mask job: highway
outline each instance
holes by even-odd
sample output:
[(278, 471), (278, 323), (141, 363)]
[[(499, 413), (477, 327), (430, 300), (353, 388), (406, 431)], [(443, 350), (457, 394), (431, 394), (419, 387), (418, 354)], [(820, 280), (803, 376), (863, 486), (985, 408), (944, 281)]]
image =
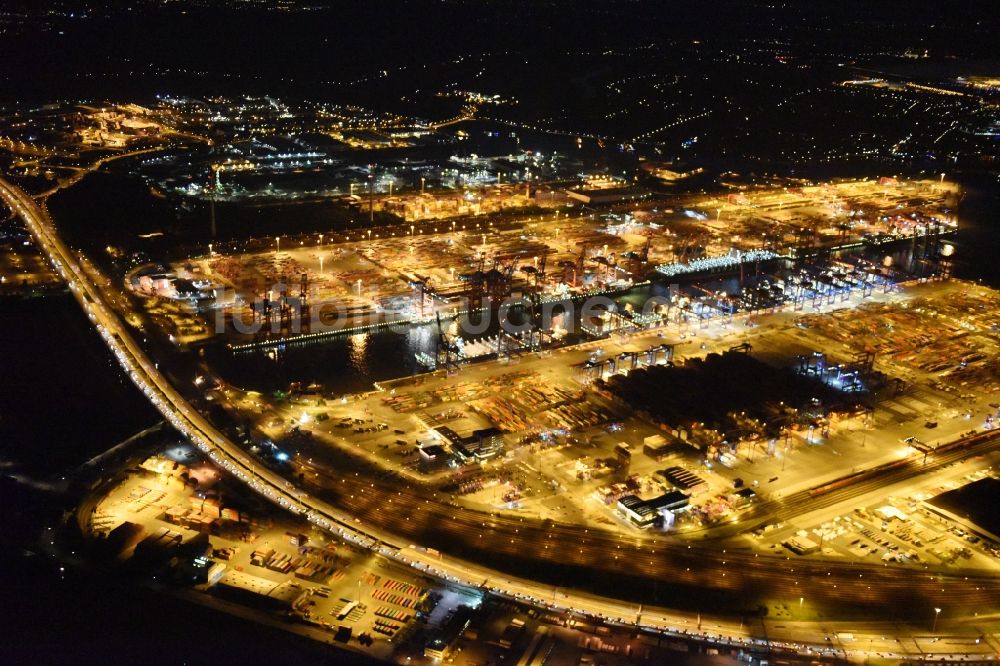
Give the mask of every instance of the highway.
[[(21, 217), (124, 369), (169, 423), (219, 465), (274, 503), (349, 541), (447, 580), (561, 610), (687, 635), (712, 634), (721, 642), (736, 645), (761, 644), (750, 635), (758, 630), (729, 621), (705, 620), (710, 630), (697, 625), (692, 614), (652, 608), (639, 612), (637, 605), (571, 591), (557, 592), (551, 586), (517, 578), (467, 560), (489, 552), (492, 563), (507, 556), (511, 562), (540, 561), (580, 569), (612, 572), (660, 584), (690, 594), (709, 589), (725, 595), (767, 590), (769, 596), (786, 600), (804, 596), (819, 603), (892, 605), (901, 610), (912, 604), (927, 609), (943, 604), (951, 608), (976, 608), (985, 613), (997, 604), (997, 578), (979, 571), (938, 573), (847, 562), (799, 560), (696, 548), (568, 525), (524, 523), (518, 519), (467, 512), (390, 485), (376, 488), (369, 477), (343, 477), (335, 506), (296, 487), (275, 472), (250, 460), (244, 452), (187, 402), (160, 371), (155, 361), (139, 346), (82, 267), (77, 255), (60, 239), (46, 211), (18, 187), (0, 177), (0, 198)], [(777, 645), (813, 653), (832, 650), (823, 627), (805, 625), (798, 636), (801, 643)], [(429, 534), (435, 542), (456, 543), (466, 560), (428, 555), (423, 549), (412, 547), (410, 538)], [(994, 620), (980, 623), (995, 628)]]
[[(765, 556), (715, 543), (707, 545), (674, 542), (636, 531), (634, 537), (594, 528), (453, 507), (444, 500), (429, 499), (425, 494), (396, 478), (382, 478), (374, 487), (368, 474), (344, 474), (343, 469), (352, 469), (351, 463), (329, 467), (300, 460), (299, 468), (307, 472), (306, 478), (328, 481), (317, 493), (334, 492), (338, 506), (368, 523), (447, 552), (460, 552), (465, 559), (513, 568), (544, 562), (546, 572), (563, 581), (586, 578), (585, 572), (607, 572), (634, 579), (657, 581), (658, 590), (664, 598), (684, 599), (696, 595), (706, 601), (719, 592), (735, 601), (742, 596), (795, 600), (802, 596), (832, 606), (855, 603), (892, 605), (898, 617), (958, 598), (989, 607), (995, 605), (996, 576), (979, 570), (953, 570), (942, 576), (920, 567), (902, 568), (849, 560), (788, 559), (784, 554)], [(872, 490), (866, 483), (831, 490), (822, 500), (849, 499), (861, 491)], [(997, 447), (997, 439), (984, 439), (976, 452)], [(956, 451), (941, 460), (940, 467), (954, 461), (962, 452)], [(805, 511), (827, 505), (814, 506), (794, 500)], [(906, 465), (911, 476), (920, 472)]]
[(53, 187), (39, 194), (38, 198), (43, 200), (53, 195), (60, 190), (70, 188), (88, 175), (97, 171), (106, 164), (119, 160), (162, 151), (166, 149), (166, 145), (112, 154), (98, 159), (88, 166), (74, 168), (74, 174), (68, 178), (59, 179)]

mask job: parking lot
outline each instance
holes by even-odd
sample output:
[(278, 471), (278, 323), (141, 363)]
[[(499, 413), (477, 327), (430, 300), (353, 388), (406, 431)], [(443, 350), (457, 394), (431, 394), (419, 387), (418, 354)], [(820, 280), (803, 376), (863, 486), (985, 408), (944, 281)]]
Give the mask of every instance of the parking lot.
[[(389, 562), (380, 557), (331, 540), (327, 535), (262, 505), (260, 514), (226, 508), (214, 498), (221, 479), (218, 471), (189, 454), (177, 459), (185, 447), (178, 447), (171, 457), (154, 456), (99, 500), (88, 523), (92, 534), (108, 535), (127, 522), (141, 526), (148, 542), (168, 538), (184, 545), (202, 535), (208, 535), (210, 561), (213, 565), (207, 582), (195, 586), (199, 590), (267, 613), (291, 611), (306, 623), (330, 633), (331, 638), (349, 628), (352, 643), (377, 656), (388, 657), (396, 647), (392, 643), (413, 625), (417, 612), (432, 612), (442, 594), (412, 570)], [(133, 556), (131, 546), (121, 554), (126, 559)]]
[(856, 560), (875, 560), (922, 569), (926, 566), (969, 569), (989, 569), (1000, 567), (1000, 544), (978, 536), (965, 527), (932, 510), (927, 501), (942, 493), (994, 475), (1000, 454), (994, 453), (946, 467), (922, 480), (919, 484), (887, 489), (886, 493), (870, 494), (854, 503), (837, 507), (836, 515), (823, 511), (791, 520), (787, 523), (758, 530), (750, 540), (754, 547), (766, 550), (785, 550), (802, 557)]

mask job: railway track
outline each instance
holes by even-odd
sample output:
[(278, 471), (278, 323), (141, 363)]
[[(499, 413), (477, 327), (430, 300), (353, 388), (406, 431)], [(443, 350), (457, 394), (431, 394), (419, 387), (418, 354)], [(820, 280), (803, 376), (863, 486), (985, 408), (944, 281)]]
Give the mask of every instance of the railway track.
[[(391, 479), (380, 480), (378, 486), (366, 475), (345, 476), (328, 469), (327, 481), (316, 495), (305, 492), (272, 470), (257, 465), (169, 385), (156, 364), (131, 337), (80, 266), (76, 255), (58, 238), (47, 215), (23, 192), (0, 178), (0, 195), (20, 214), (126, 371), (169, 422), (215, 461), (269, 500), (329, 531), (375, 551), (397, 558), (414, 542), (459, 555), (452, 568), (467, 579), (482, 562), (516, 577), (528, 563), (565, 576), (587, 574), (609, 594), (617, 596), (616, 581), (635, 580), (669, 588), (669, 600), (699, 603), (698, 596), (711, 592), (742, 601), (746, 596), (791, 599), (804, 597), (834, 603), (887, 603), (903, 612), (921, 609), (948, 596), (986, 613), (997, 605), (998, 577), (975, 571), (934, 573), (914, 568), (889, 567), (859, 562), (831, 562), (766, 556), (723, 548), (719, 543), (700, 547), (641, 534), (633, 538), (605, 530), (528, 520), (458, 508)], [(879, 468), (808, 498), (834, 503), (872, 486), (905, 479), (931, 469), (911, 462)], [(940, 466), (996, 444), (997, 440), (985, 437), (962, 447), (947, 448), (932, 464)], [(776, 506), (776, 511), (794, 511), (806, 498), (800, 495)], [(528, 575), (526, 583), (543, 590)]]
[[(516, 576), (521, 567), (540, 562), (564, 570), (566, 577), (585, 570), (595, 577), (608, 573), (611, 588), (615, 577), (640, 578), (657, 581), (665, 595), (673, 597), (704, 589), (753, 599), (764, 596), (794, 601), (801, 597), (837, 603), (873, 603), (880, 600), (893, 601), (903, 615), (912, 604), (941, 603), (942, 598), (954, 595), (984, 608), (995, 606), (1000, 577), (980, 570), (950, 570), (940, 573), (916, 566), (887, 566), (879, 562), (802, 559), (784, 555), (766, 555), (728, 547), (720, 541), (696, 544), (645, 534), (627, 537), (617, 532), (458, 508), (398, 479), (381, 480), (376, 486), (364, 474), (346, 476), (314, 466), (320, 478), (332, 478), (333, 484), (317, 488), (317, 493), (334, 492), (329, 500), (369, 524), (471, 561), (485, 561)], [(802, 506), (817, 508), (845, 502), (883, 486), (999, 447), (1000, 437), (984, 436), (949, 448), (926, 466), (907, 461), (850, 479), (850, 483), (815, 494), (805, 491), (788, 503), (775, 503), (770, 506), (792, 513)], [(772, 520), (777, 513), (766, 512), (754, 520)]]

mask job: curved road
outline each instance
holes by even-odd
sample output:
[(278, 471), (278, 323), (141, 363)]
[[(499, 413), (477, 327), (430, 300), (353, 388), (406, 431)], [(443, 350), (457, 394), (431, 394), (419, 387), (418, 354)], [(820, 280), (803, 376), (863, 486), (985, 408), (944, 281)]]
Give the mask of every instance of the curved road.
[[(440, 530), (445, 539), (461, 535), (468, 556), (487, 551), (495, 557), (549, 562), (571, 567), (598, 568), (641, 579), (658, 580), (696, 590), (706, 588), (734, 594), (749, 589), (768, 590), (770, 596), (791, 599), (798, 596), (837, 603), (922, 604), (929, 608), (951, 599), (950, 607), (987, 609), (996, 604), (997, 577), (980, 572), (931, 574), (870, 565), (791, 560), (740, 553), (707, 555), (703, 550), (565, 525), (529, 525), (512, 519), (468, 513), (400, 489), (391, 497), (362, 477), (344, 477), (336, 506), (296, 488), (276, 473), (255, 463), (178, 393), (106, 303), (100, 289), (91, 282), (73, 251), (59, 238), (46, 212), (19, 188), (0, 177), (0, 196), (23, 220), (132, 380), (173, 426), (220, 465), (268, 499), (324, 529), (395, 560), (452, 581), (558, 609), (689, 635), (697, 630), (691, 616), (661, 609), (640, 610), (633, 604), (576, 593), (559, 593), (549, 586), (517, 578), (453, 557), (430, 557), (397, 535), (422, 535)], [(740, 645), (758, 643), (741, 624), (712, 620), (713, 633), (720, 641)], [(790, 645), (793, 649), (830, 650), (823, 627), (806, 625), (798, 635), (812, 645)]]

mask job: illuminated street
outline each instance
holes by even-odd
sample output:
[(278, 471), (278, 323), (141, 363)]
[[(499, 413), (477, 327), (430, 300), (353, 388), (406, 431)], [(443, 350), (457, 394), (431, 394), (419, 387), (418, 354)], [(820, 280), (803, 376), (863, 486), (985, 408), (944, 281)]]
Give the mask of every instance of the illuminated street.
[(0, 649), (9, 663), (264, 663), (602, 665), (996, 663), (1000, 653), (1000, 276), (997, 272), (997, 33), (985, 7), (840, 8), (737, 2), (723, 7), (616, 0), (578, 6), (413, 1), (389, 8), (295, 0), (145, 2), (124, 10), (102, 0), (68, 0), (45, 9), (22, 1), (0, 11), (0, 52), (12, 63), (0, 101), (0, 343), (5, 347), (0, 404), (3, 590), (14, 611), (3, 623), (17, 637)]

